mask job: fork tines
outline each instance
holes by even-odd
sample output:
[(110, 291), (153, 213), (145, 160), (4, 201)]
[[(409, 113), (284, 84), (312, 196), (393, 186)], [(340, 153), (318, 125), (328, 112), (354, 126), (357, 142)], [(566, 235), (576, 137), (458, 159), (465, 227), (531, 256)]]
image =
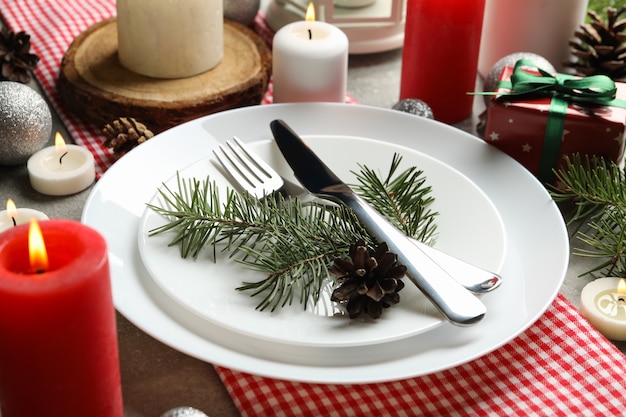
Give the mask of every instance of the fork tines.
[(233, 178), (240, 187), (257, 198), (261, 198), (276, 191), (282, 187), (283, 181), (279, 174), (251, 151), (247, 147), (239, 138), (233, 137), (232, 141), (227, 141), (225, 145), (219, 145), (219, 151), (214, 150), (214, 153), (222, 166)]

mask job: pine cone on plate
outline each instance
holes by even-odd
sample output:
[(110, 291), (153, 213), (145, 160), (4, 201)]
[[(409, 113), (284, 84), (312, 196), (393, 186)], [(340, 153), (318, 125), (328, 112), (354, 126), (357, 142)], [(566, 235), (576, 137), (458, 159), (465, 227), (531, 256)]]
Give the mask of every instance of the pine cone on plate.
[(30, 71), (35, 68), (39, 60), (37, 55), (30, 53), (30, 36), (22, 31), (16, 34), (5, 27), (0, 30), (0, 51), (1, 79), (11, 81), (27, 84), (31, 79)]
[(626, 18), (621, 18), (626, 12), (626, 4), (618, 10), (611, 7), (606, 9), (607, 21), (603, 20), (599, 14), (592, 10), (587, 11), (590, 21), (580, 26), (574, 34), (575, 38), (570, 42), (570, 49), (575, 58), (572, 62), (563, 63), (565, 67), (572, 68), (577, 75), (585, 76), (596, 75), (606, 75), (616, 81), (626, 81)]
[(350, 261), (339, 258), (335, 259), (329, 270), (340, 285), (332, 293), (331, 300), (337, 302), (346, 304), (346, 308), (351, 319), (358, 318), (361, 314), (365, 314), (374, 319), (380, 318), (383, 309), (398, 303), (400, 299), (399, 292), (405, 285), (400, 279), (406, 274), (406, 267), (398, 263), (396, 255), (389, 251), (386, 242), (379, 245), (375, 250), (369, 247), (362, 240), (351, 246), (349, 251)]
[(154, 136), (153, 132), (148, 129), (144, 124), (131, 117), (120, 117), (104, 127), (102, 131), (107, 138), (104, 144), (105, 147), (112, 148), (117, 157), (121, 157), (135, 147), (146, 141)]

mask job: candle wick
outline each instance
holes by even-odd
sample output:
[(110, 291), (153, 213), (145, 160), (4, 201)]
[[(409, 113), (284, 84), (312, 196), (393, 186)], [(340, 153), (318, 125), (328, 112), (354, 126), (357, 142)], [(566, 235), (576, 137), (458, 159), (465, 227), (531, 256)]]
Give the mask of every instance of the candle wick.
[(60, 156), (59, 160), (59, 164), (62, 165), (62, 160), (68, 153), (67, 151), (65, 152)]
[(16, 226), (17, 225), (15, 217), (12, 216), (11, 218), (12, 220), (13, 226)]
[(36, 270), (37, 275), (38, 274), (42, 274), (45, 273), (45, 270), (43, 269), (40, 269)]
[(311, 29), (308, 29), (308, 32), (309, 40), (313, 39), (312, 38), (312, 33)]

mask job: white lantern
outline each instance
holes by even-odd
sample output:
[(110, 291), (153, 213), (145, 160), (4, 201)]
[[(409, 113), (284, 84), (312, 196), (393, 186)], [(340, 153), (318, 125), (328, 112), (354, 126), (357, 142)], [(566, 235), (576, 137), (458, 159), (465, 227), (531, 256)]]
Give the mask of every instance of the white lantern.
[(404, 0), (272, 0), (268, 7), (266, 17), (269, 25), (275, 32), (286, 24), (300, 20), (304, 20), (307, 6), (311, 2), (315, 3), (316, 19), (335, 25), (345, 32), (349, 40), (349, 53), (354, 54), (360, 54), (381, 52), (396, 49), (402, 47), (404, 38), (405, 11), (406, 7)]

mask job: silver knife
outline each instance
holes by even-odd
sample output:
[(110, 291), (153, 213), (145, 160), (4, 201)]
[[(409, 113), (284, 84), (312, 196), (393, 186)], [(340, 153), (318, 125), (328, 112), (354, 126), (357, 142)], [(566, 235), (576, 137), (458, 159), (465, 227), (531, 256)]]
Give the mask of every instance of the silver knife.
[(451, 323), (464, 326), (479, 322), (486, 314), (486, 307), (477, 297), (457, 282), (429, 256), (409, 239), (406, 235), (394, 226), (368, 204), (330, 170), (294, 131), (283, 120), (273, 120), (270, 125), (274, 138), (280, 150), (293, 171), (295, 176), (308, 191), (319, 197), (342, 203), (351, 208), (367, 230), (382, 242), (386, 242), (390, 250), (397, 254), (399, 262), (407, 266), (407, 276)]
[[(441, 251), (417, 240), (411, 239), (414, 245), (416, 245), (437, 263), (443, 267), (459, 284), (476, 294), (482, 294), (490, 292), (498, 288), (502, 284), (502, 279), (500, 275), (472, 264)], [(322, 199), (310, 193), (301, 186), (283, 178), (284, 185), (281, 190), (285, 195), (299, 198), (302, 203), (306, 204), (312, 202), (321, 202)], [(326, 200), (323, 204), (336, 205), (336, 203)]]

